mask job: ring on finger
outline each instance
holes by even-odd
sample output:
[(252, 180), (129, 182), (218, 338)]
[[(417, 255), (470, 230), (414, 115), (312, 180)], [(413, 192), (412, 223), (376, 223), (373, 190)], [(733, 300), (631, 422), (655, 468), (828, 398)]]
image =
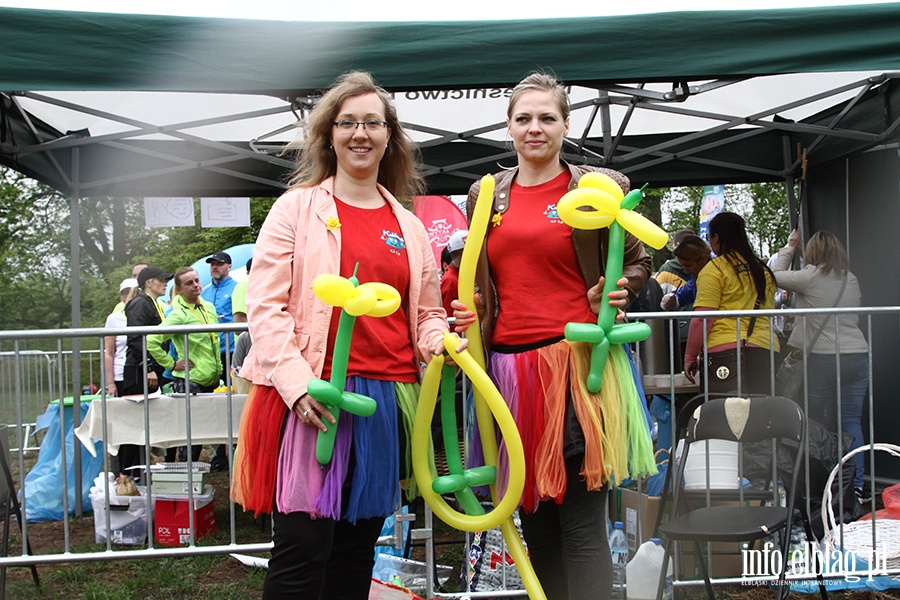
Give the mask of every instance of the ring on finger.
[(311, 412), (312, 409), (311, 408), (307, 408), (304, 412), (303, 410), (303, 416), (307, 416), (309, 412)]

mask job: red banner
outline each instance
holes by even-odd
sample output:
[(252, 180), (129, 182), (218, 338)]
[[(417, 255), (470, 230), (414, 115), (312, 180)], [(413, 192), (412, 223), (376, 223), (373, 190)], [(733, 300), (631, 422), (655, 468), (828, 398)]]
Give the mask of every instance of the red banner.
[(450, 237), (456, 230), (467, 230), (467, 220), (464, 214), (451, 198), (444, 196), (415, 196), (413, 200), (413, 208), (416, 215), (423, 223), (428, 234), (438, 268), (440, 269), (440, 260), (441, 252), (448, 242)]

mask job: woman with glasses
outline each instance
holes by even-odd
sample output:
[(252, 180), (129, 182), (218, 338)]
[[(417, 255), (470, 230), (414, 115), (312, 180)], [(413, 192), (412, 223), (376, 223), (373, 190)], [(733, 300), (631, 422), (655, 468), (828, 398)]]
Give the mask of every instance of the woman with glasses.
[[(771, 392), (771, 370), (770, 351), (779, 352), (778, 342), (771, 334), (771, 318), (751, 314), (740, 318), (692, 319), (684, 359), (684, 374), (693, 383), (705, 358), (706, 362), (705, 375), (710, 393), (740, 392), (765, 394)], [(773, 309), (776, 287), (775, 277), (764, 261), (755, 256), (747, 236), (745, 220), (735, 213), (721, 212), (709, 222), (709, 246), (716, 255), (698, 274), (694, 311)], [(706, 354), (704, 354), (704, 338), (706, 342)]]
[[(526, 485), (520, 508), (522, 528), (536, 573), (549, 599), (610, 598), (613, 566), (607, 540), (607, 493), (613, 464), (624, 467), (617, 459), (627, 453), (627, 445), (610, 442), (625, 439), (625, 423), (599, 408), (622, 403), (616, 376), (605, 375), (601, 393), (591, 394), (584, 386), (589, 345), (569, 343), (562, 338), (567, 322), (596, 323), (601, 301), (623, 309), (636, 298), (650, 275), (650, 259), (639, 240), (626, 234), (623, 277), (608, 299), (601, 296), (609, 230), (575, 230), (558, 219), (556, 203), (586, 172), (599, 171), (611, 177), (627, 193), (631, 187), (628, 178), (617, 171), (569, 164), (561, 158), (562, 146), (569, 127), (570, 106), (566, 90), (551, 74), (533, 72), (513, 89), (507, 108), (507, 127), (518, 158), (517, 167), (495, 174), (492, 224), (488, 229), (477, 276), (483, 300), (482, 335), (489, 352), (489, 371), (516, 420), (525, 451)], [(453, 304), (458, 332), (474, 322), (474, 312), (457, 300)], [(468, 213), (471, 217), (480, 187), (477, 182), (469, 191)], [(648, 431), (646, 421), (635, 425)]]
[[(248, 319), (253, 345), (242, 365), (241, 375), (253, 382), (242, 418), (233, 496), (248, 510), (273, 513), (274, 543), (263, 598), (368, 598), (375, 546), (385, 518), (400, 506), (399, 481), (410, 469), (408, 444), (419, 387), (420, 364), (442, 352), (447, 320), (441, 304), (436, 265), (423, 224), (397, 201), (423, 191), (415, 146), (403, 130), (390, 97), (366, 72), (343, 74), (307, 117), (305, 138), (294, 146), (303, 150), (289, 189), (273, 206), (258, 236), (248, 290)], [(393, 286), (402, 296), (401, 308), (385, 318), (357, 317), (347, 369), (347, 389), (376, 399), (377, 409), (371, 417), (357, 417), (345, 411), (340, 417), (332, 461), (323, 467), (317, 462), (315, 448), (318, 433), (336, 425), (330, 409), (307, 394), (308, 383), (315, 378), (330, 379), (340, 309), (325, 304), (312, 293), (313, 280), (322, 273), (351, 277), (358, 262), (358, 282), (381, 282)]]

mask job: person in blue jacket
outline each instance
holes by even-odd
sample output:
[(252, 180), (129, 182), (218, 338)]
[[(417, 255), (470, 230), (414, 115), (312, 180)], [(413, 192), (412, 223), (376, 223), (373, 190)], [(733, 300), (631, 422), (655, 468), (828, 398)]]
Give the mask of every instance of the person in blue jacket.
[[(232, 264), (231, 256), (225, 252), (216, 252), (205, 261), (210, 265), (211, 282), (203, 288), (201, 295), (202, 299), (211, 303), (215, 306), (218, 323), (234, 323), (232, 296), (237, 283), (230, 275)], [(235, 335), (230, 332), (221, 332), (220, 337), (220, 345), (222, 372), (221, 377), (222, 381), (228, 381), (228, 359), (234, 350)], [(211, 461), (211, 469), (217, 471), (227, 469), (228, 459), (225, 444), (218, 446)]]

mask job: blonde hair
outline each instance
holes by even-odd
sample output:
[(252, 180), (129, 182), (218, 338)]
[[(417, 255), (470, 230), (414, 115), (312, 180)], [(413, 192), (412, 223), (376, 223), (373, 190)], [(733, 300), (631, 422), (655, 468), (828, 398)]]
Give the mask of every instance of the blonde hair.
[(130, 288), (128, 294), (124, 300), (123, 303), (127, 305), (129, 302), (141, 292), (141, 288), (139, 286), (135, 286)]
[(804, 252), (806, 263), (816, 265), (825, 274), (835, 273), (842, 276), (848, 269), (849, 265), (848, 256), (844, 247), (838, 238), (833, 234), (827, 231), (818, 231), (809, 239)]
[(555, 98), (564, 121), (568, 120), (571, 112), (568, 94), (560, 81), (552, 73), (540, 71), (534, 71), (518, 83), (513, 89), (509, 99), (507, 110), (507, 117), (511, 120), (514, 106), (523, 94), (533, 91), (540, 91), (549, 92)]
[(369, 72), (355, 71), (342, 74), (322, 96), (307, 118), (304, 137), (288, 145), (284, 152), (298, 151), (300, 155), (297, 167), (288, 180), (290, 188), (317, 185), (336, 173), (337, 161), (332, 145), (333, 124), (344, 102), (351, 98), (374, 93), (381, 99), (391, 136), (379, 167), (377, 181), (399, 199), (406, 198), (423, 193), (425, 188), (423, 179), (419, 169), (420, 153), (416, 144), (408, 137), (399, 121), (390, 93), (377, 85)]

